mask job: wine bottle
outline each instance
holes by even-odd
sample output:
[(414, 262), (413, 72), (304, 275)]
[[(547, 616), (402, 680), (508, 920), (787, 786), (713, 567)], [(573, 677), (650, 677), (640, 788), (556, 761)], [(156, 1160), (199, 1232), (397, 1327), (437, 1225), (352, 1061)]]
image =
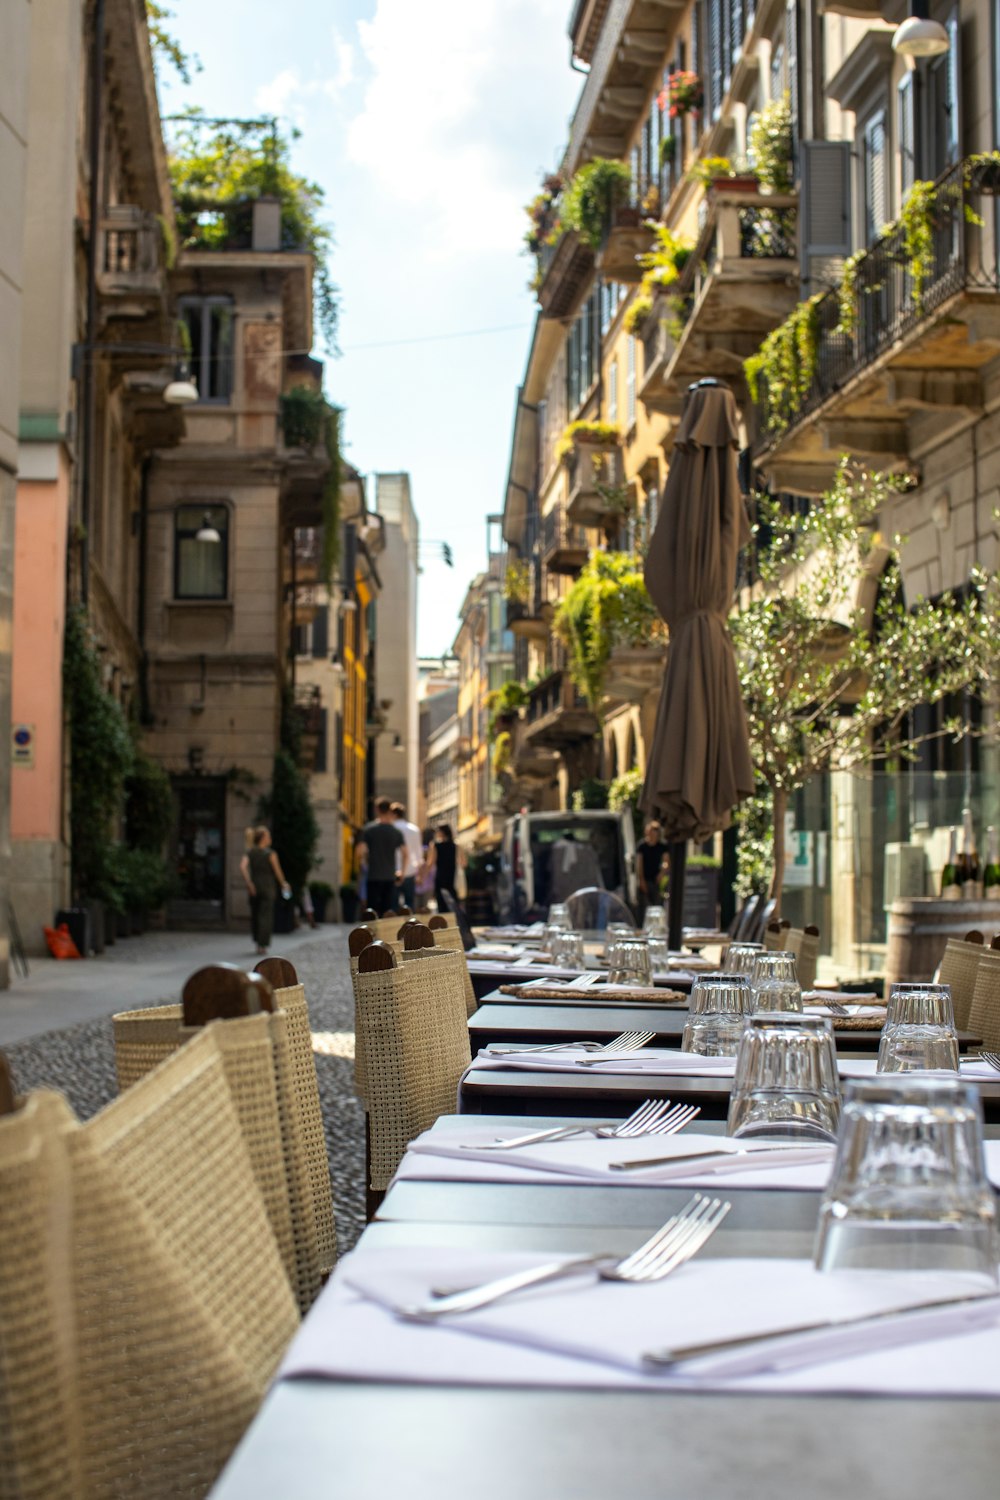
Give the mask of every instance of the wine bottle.
[(975, 844), (971, 810), (967, 808), (963, 810), (963, 840), (964, 864), (961, 874), (963, 899), (976, 901), (981, 896), (980, 873), (980, 863)]
[(961, 898), (962, 891), (959, 876), (957, 853), (957, 844), (958, 832), (957, 827), (952, 826), (949, 833), (949, 852), (947, 861), (942, 871), (941, 880), (941, 898), (956, 900)]
[(1000, 900), (1000, 849), (996, 827), (990, 826), (987, 831), (986, 862), (983, 875), (984, 897), (989, 900)]

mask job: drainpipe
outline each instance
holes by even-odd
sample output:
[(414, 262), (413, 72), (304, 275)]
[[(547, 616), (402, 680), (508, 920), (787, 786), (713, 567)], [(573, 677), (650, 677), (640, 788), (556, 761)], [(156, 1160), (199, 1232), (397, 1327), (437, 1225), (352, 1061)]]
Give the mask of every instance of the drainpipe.
[(81, 567), (80, 590), (81, 603), (86, 607), (89, 599), (89, 560), (96, 417), (96, 385), (94, 359), (98, 328), (97, 283), (100, 243), (102, 112), (104, 76), (105, 0), (95, 0), (94, 6), (88, 131), (89, 195), (89, 233), (87, 263), (86, 327), (81, 376), (81, 397), (83, 449), (79, 486), (81, 530), (80, 563)]
[(140, 475), (139, 505), (137, 531), (139, 551), (137, 575), (137, 641), (139, 652), (139, 700), (140, 722), (145, 727), (150, 727), (154, 723), (149, 700), (148, 665), (148, 653), (146, 647), (146, 616), (148, 565), (147, 556), (149, 485), (153, 459), (150, 454), (143, 459)]

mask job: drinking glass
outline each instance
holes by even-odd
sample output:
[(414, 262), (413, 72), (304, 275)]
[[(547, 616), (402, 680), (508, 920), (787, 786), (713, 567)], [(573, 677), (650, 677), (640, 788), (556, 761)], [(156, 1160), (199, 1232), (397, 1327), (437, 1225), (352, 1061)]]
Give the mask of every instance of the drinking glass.
[(841, 1100), (833, 1033), (828, 1017), (783, 1013), (756, 1013), (748, 1017), (740, 1040), (726, 1133), (733, 1137), (780, 1138), (827, 1141), (836, 1140)]
[(649, 946), (647, 941), (638, 934), (632, 933), (629, 937), (616, 939), (613, 949), (613, 957), (609, 958), (609, 969), (608, 982), (612, 984), (624, 984), (647, 985), (651, 984), (651, 972)]
[(996, 1281), (998, 1252), (995, 1199), (986, 1175), (982, 1139), (982, 1115), (977, 1089), (961, 1080), (908, 1075), (859, 1081), (849, 1085), (832, 1176), (822, 1199), (814, 1251), (815, 1265), (822, 1271), (857, 1268), (981, 1272)]
[(570, 930), (571, 926), (568, 905), (564, 903), (556, 903), (550, 906), (548, 917), (548, 925), (554, 929)]
[(738, 942), (729, 944), (725, 954), (722, 967), (725, 972), (751, 975), (756, 956), (764, 951), (763, 944), (757, 943)]
[(909, 989), (894, 988), (890, 995), (886, 1019), (880, 1042), (877, 1067), (879, 1072), (894, 1073), (934, 1070), (958, 1071), (959, 1061), (958, 1042), (950, 991), (946, 986)]
[(669, 974), (669, 944), (666, 936), (650, 936), (648, 942), (652, 975), (659, 978)]
[(626, 923), (608, 923), (605, 935), (605, 957), (610, 967), (614, 968), (615, 960), (615, 952), (618, 944), (624, 940), (631, 940), (637, 936), (635, 929)]
[(551, 944), (552, 961), (557, 967), (569, 969), (584, 969), (584, 942), (582, 934), (570, 931), (559, 930), (553, 936)]
[(751, 976), (755, 1010), (769, 1012), (781, 1011), (790, 1012), (801, 1012), (803, 1008), (802, 992), (797, 979), (794, 953), (787, 951), (761, 951), (755, 956)]
[(681, 1050), (707, 1056), (736, 1056), (751, 998), (749, 981), (746, 976), (721, 973), (701, 975), (692, 987), (689, 1015), (682, 1037)]
[(666, 914), (663, 905), (651, 905), (647, 909), (643, 923), (643, 931), (650, 937), (666, 936), (667, 931)]

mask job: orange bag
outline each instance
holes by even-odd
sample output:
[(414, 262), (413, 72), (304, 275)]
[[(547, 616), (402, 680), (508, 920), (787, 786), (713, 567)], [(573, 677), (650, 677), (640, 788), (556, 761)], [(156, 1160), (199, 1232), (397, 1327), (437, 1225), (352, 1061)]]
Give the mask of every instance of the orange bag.
[(43, 929), (47, 945), (53, 957), (57, 959), (80, 959), (81, 955), (74, 942), (67, 924), (63, 923), (56, 929), (47, 926)]

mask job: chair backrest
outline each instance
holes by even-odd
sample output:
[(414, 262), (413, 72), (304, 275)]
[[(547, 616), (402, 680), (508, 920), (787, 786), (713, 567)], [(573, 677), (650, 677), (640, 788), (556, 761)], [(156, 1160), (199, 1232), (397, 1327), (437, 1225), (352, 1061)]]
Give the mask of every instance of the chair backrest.
[(23, 1500), (98, 1500), (126, 1494), (157, 1500), (205, 1495), (258, 1406), (299, 1319), (256, 1184), (213, 1034), (206, 1032), (82, 1127), (60, 1095), (38, 1092), (0, 1122), (0, 1408), (0, 1493)]
[(751, 894), (747, 899), (739, 915), (736, 928), (733, 935), (735, 941), (753, 941), (751, 934), (755, 924), (755, 917), (762, 900), (760, 894)]
[[(296, 984), (276, 992), (278, 1009), (254, 1030), (237, 1015), (209, 1027), (225, 1031), (219, 1044), (235, 1107), (277, 1241), (301, 1310), (309, 1308), (337, 1257), (332, 1194), (307, 1007), (302, 987)], [(183, 1006), (162, 1006), (117, 1014), (113, 1019), (116, 1065), (120, 1089), (124, 1092), (198, 1034), (200, 1028), (185, 1025)], [(201, 971), (184, 987), (190, 1013), (193, 993), (201, 1012), (208, 1014), (211, 969)], [(296, 972), (288, 961), (268, 959), (261, 966), (283, 979)], [(272, 991), (264, 973), (246, 976), (249, 991)], [(269, 1093), (275, 1103), (270, 1111), (264, 1102)]]
[(476, 940), (464, 908), (460, 902), (448, 891), (442, 891), (442, 898), (449, 914), (454, 917), (455, 922), (462, 939), (463, 946), (466, 952), (471, 951), (476, 945)]
[(356, 1008), (356, 1045), (363, 1059), (363, 1086), (368, 1115), (370, 1188), (378, 1193), (386, 1188), (409, 1142), (435, 1122), (439, 1114), (454, 1112), (458, 1082), (471, 1057), (463, 988), (456, 980), (457, 964), (447, 962), (453, 955), (419, 957), (400, 963), (389, 948), (377, 943), (363, 951), (354, 981)]
[(1000, 1051), (1000, 952), (985, 947), (981, 952), (976, 971), (973, 996), (968, 1019), (968, 1029), (981, 1038), (985, 1049)]
[(635, 918), (630, 909), (622, 899), (613, 893), (598, 887), (585, 887), (569, 896), (566, 903), (572, 928), (577, 931), (592, 931), (603, 932), (611, 923), (624, 923), (635, 929)]
[(820, 945), (819, 929), (812, 923), (801, 930), (790, 928), (785, 938), (786, 945), (796, 953), (796, 967), (800, 985), (805, 991), (815, 988)]
[(746, 941), (762, 941), (768, 925), (773, 918), (777, 903), (776, 898), (770, 898), (759, 901), (747, 930)]
[(784, 947), (784, 936), (780, 923), (771, 921), (768, 925), (763, 936), (764, 951), (778, 951)]
[(982, 945), (959, 939), (948, 939), (936, 976), (937, 982), (950, 985), (956, 1026), (960, 1029), (968, 1029), (978, 966), (985, 951)]

